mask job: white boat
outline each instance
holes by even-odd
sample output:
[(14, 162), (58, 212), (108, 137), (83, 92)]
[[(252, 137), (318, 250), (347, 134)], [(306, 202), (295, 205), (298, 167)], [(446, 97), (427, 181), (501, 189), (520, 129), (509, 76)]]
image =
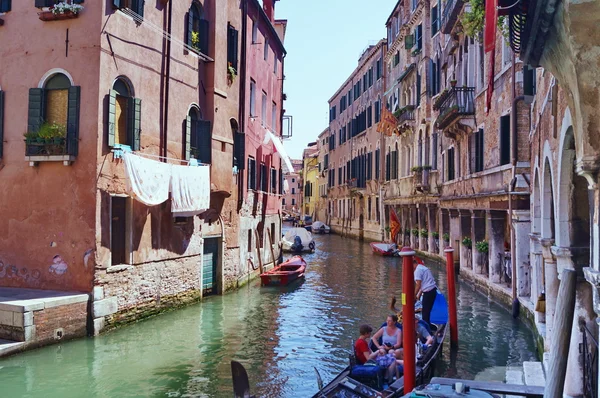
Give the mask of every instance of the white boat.
[(312, 225), (312, 233), (317, 234), (329, 234), (330, 232), (330, 227), (325, 224), (324, 223), (319, 221), (315, 221)]
[(282, 239), (282, 247), (283, 251), (288, 252), (296, 253), (305, 252), (314, 252), (315, 244), (311, 234), (304, 228), (298, 227), (296, 228), (292, 228), (288, 230)]

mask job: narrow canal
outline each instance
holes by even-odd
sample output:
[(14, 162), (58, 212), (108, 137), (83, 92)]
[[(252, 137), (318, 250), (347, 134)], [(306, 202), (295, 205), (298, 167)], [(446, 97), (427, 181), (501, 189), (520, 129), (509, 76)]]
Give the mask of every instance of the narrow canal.
[[(97, 337), (63, 343), (0, 360), (1, 397), (232, 397), (230, 360), (235, 359), (245, 364), (249, 373), (252, 392), (261, 397), (308, 397), (318, 390), (313, 366), (319, 370), (325, 383), (346, 366), (352, 340), (357, 336), (358, 325), (364, 322), (378, 326), (385, 318), (390, 296), (399, 293), (401, 285), (401, 263), (399, 259), (373, 256), (368, 244), (333, 236), (316, 236), (317, 251), (305, 257), (309, 265), (305, 281), (286, 288), (260, 288), (258, 280), (231, 294), (207, 298), (203, 303), (165, 314)], [(505, 367), (536, 359), (533, 336), (524, 324), (511, 318), (509, 311), (476, 292), (468, 284), (460, 283), (458, 289), (460, 348), (456, 357), (450, 360), (449, 343), (445, 347), (438, 375), (465, 378), (503, 379)], [(435, 265), (429, 263), (442, 291), (446, 291), (445, 274)]]

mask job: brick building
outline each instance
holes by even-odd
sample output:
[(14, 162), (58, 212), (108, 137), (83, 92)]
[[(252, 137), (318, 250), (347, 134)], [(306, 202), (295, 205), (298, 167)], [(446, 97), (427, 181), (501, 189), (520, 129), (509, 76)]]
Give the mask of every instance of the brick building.
[(381, 239), (382, 233), (380, 222), (380, 184), (382, 147), (381, 134), (376, 131), (384, 101), (385, 82), (383, 62), (387, 47), (386, 40), (381, 40), (366, 49), (359, 58), (358, 65), (348, 78), (328, 101), (330, 111), (329, 126), (330, 135), (328, 146), (329, 153), (327, 170), (328, 188), (328, 218), (330, 226), (335, 232), (367, 239)]
[[(0, 287), (83, 292), (90, 295), (91, 311), (80, 320), (93, 319), (90, 333), (156, 313), (162, 309), (235, 288), (249, 277), (245, 256), (246, 241), (240, 229), (247, 208), (240, 205), (247, 198), (244, 168), (250, 156), (274, 150), (251, 126), (249, 87), (253, 78), (258, 87), (269, 92), (275, 123), (269, 123), (276, 136), (280, 136), (283, 35), (285, 23), (272, 20), (272, 2), (264, 1), (265, 11), (255, 0), (206, 3), (196, 0), (180, 2), (85, 2), (80, 12), (66, 15), (52, 13), (54, 1), (14, 2), (3, 9), (0, 37), (0, 182), (13, 188), (0, 192), (0, 218), (6, 221), (5, 234), (0, 237)], [(130, 153), (153, 164), (146, 170), (198, 163), (209, 165), (208, 208), (195, 216), (175, 212), (170, 200), (151, 206), (134, 199), (126, 183), (123, 157)], [(278, 197), (280, 158), (274, 155), (270, 177), (275, 190), (267, 211), (274, 219), (280, 207)], [(268, 56), (271, 61), (269, 76), (254, 75), (257, 60)], [(0, 327), (0, 339), (7, 330), (37, 325), (34, 311), (32, 325), (28, 319)], [(260, 27), (261, 37), (269, 37), (269, 46), (252, 45), (254, 19)], [(40, 344), (47, 331), (39, 329), (25, 339), (31, 344)], [(21, 34), (23, 27), (44, 40), (32, 42)], [(27, 56), (15, 62), (8, 54), (27, 48)], [(165, 174), (151, 176), (160, 185), (165, 186)], [(41, 321), (50, 315), (36, 316)]]

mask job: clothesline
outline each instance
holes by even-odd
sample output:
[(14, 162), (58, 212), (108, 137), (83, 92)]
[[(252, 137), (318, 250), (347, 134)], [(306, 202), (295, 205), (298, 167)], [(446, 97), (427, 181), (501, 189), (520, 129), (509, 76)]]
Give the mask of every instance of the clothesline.
[[(131, 152), (131, 153), (135, 155), (149, 157), (164, 160), (178, 162), (182, 162), (186, 164), (188, 164), (192, 163), (192, 160), (187, 160), (183, 159), (173, 158), (141, 152), (135, 151), (137, 152)], [(113, 153), (117, 151), (127, 152), (131, 151), (124, 150), (123, 146), (118, 148), (114, 148), (112, 151)], [(196, 162), (196, 165), (201, 166), (209, 166), (210, 164), (198, 162)]]

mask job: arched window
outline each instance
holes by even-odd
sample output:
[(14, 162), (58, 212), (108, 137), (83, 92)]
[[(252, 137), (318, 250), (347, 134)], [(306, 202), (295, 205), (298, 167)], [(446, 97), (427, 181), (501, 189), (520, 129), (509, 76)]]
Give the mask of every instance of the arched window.
[(197, 0), (194, 0), (191, 5), (187, 16), (188, 24), (186, 41), (187, 45), (195, 50), (207, 55), (208, 55), (209, 31), (209, 27), (208, 20), (205, 19), (203, 7)]
[(129, 80), (124, 77), (119, 77), (113, 84), (113, 86), (109, 93), (108, 141), (109, 146), (122, 145), (130, 146), (132, 150), (140, 150), (141, 118), (141, 99), (135, 98), (133, 88)]
[[(28, 131), (32, 137), (36, 135), (46, 140), (53, 139), (53, 150), (55, 155), (77, 155), (78, 146), (80, 86), (72, 86), (70, 78), (63, 73), (58, 72), (49, 76), (40, 88), (31, 88), (29, 94)], [(29, 145), (27, 149), (28, 155), (35, 155)]]
[(206, 164), (210, 164), (212, 159), (212, 146), (211, 125), (211, 121), (202, 120), (202, 115), (198, 107), (193, 106), (190, 109), (186, 118), (186, 152), (185, 157), (188, 161), (191, 158), (197, 159), (200, 162)]

